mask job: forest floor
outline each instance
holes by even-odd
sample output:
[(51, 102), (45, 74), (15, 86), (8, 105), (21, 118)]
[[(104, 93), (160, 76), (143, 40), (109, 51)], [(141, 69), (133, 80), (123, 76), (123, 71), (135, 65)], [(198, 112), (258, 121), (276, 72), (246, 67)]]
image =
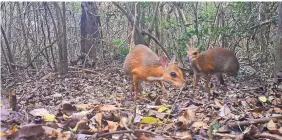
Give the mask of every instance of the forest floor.
[[(160, 86), (156, 84), (143, 83), (143, 88), (142, 97), (134, 104), (130, 81), (128, 81), (121, 68), (121, 63), (106, 66), (99, 69), (83, 70), (71, 69), (69, 74), (61, 78), (57, 74), (44, 72), (30, 78), (25, 71), (21, 71), (16, 74), (10, 75), (1, 74), (1, 139), (14, 139), (18, 138), (39, 139), (57, 139), (61, 140), (68, 139), (140, 139), (144, 140), (151, 139), (194, 139), (198, 140), (209, 139), (273, 139), (282, 140), (282, 85), (278, 86), (274, 84), (273, 80), (264, 81), (254, 75), (248, 77), (240, 74), (238, 78), (228, 77), (224, 77), (228, 89), (226, 89), (215, 86), (211, 89), (213, 98), (208, 102), (208, 94), (205, 92), (203, 80), (199, 83), (199, 88), (194, 91), (191, 87), (193, 77), (185, 72), (187, 83), (182, 91), (167, 83), (165, 83), (169, 93), (169, 102), (165, 103), (157, 97), (162, 95)], [(218, 83), (217, 79), (213, 76), (212, 83)], [(9, 109), (13, 107), (16, 111)]]

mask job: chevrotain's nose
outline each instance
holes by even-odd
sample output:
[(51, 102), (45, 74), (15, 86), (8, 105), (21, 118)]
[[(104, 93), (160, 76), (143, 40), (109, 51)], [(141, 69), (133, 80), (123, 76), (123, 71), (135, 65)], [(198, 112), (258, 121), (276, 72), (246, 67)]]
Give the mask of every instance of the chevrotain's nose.
[(182, 80), (180, 81), (176, 83), (175, 82), (175, 86), (178, 86), (176, 87), (181, 88), (183, 86), (184, 82), (184, 80)]
[(185, 60), (188, 64), (190, 61), (188, 57), (185, 57)]

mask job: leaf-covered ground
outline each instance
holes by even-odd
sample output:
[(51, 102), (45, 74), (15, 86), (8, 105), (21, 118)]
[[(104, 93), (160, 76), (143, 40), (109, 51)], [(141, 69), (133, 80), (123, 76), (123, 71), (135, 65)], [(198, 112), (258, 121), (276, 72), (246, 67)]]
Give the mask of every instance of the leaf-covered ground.
[[(135, 104), (133, 100), (130, 83), (120, 67), (121, 63), (97, 69), (85, 70), (72, 69), (68, 75), (61, 77), (54, 73), (42, 72), (29, 79), (28, 72), (22, 71), (12, 75), (1, 75), (2, 84), (1, 109), (1, 139), (57, 139), (61, 140), (68, 139), (140, 139), (144, 140), (151, 139), (194, 139), (198, 140), (209, 139), (217, 140), (218, 139), (282, 139), (282, 90), (281, 86), (275, 84), (272, 79), (264, 81), (254, 75), (250, 76), (241, 74), (237, 78), (229, 77), (224, 78), (227, 85), (227, 89), (217, 85), (217, 79), (213, 77), (212, 99), (208, 101), (208, 94), (205, 92), (203, 80), (199, 83), (199, 87), (195, 90), (191, 89), (192, 81), (192, 76), (185, 72), (187, 84), (182, 91), (167, 83), (165, 85), (169, 92), (169, 103), (162, 102), (161, 98), (162, 96), (161, 89), (158, 84), (143, 83), (143, 90), (142, 95)], [(12, 107), (17, 111), (11, 111)]]

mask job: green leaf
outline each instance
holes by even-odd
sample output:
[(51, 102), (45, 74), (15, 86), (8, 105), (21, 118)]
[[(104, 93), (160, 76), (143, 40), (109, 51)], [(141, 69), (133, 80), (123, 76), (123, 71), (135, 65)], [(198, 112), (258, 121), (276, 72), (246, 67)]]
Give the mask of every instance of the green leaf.
[(220, 126), (221, 127), (219, 123), (216, 123), (212, 125), (212, 129), (215, 130), (219, 130)]
[(115, 40), (113, 41), (116, 46), (120, 46), (123, 45), (123, 41), (121, 40)]

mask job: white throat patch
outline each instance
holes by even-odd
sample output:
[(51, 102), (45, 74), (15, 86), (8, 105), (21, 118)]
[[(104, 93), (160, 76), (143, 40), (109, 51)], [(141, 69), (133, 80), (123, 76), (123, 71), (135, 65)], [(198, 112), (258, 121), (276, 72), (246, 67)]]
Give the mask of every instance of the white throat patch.
[(146, 78), (148, 79), (146, 80), (151, 81), (160, 81), (165, 79), (162, 77), (155, 77), (151, 76)]

